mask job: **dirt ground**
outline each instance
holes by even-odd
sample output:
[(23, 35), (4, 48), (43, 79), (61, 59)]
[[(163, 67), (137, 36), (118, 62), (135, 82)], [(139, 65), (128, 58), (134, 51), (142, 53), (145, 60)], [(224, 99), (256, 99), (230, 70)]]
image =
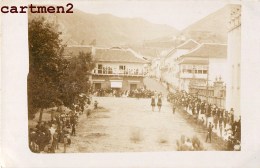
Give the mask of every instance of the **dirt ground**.
[(68, 153), (73, 152), (130, 152), (175, 151), (177, 150), (176, 141), (180, 139), (181, 135), (184, 135), (190, 137), (196, 135), (203, 143), (205, 150), (219, 150), (209, 143), (205, 143), (206, 133), (204, 129), (195, 129), (185, 120), (181, 114), (177, 113), (173, 114), (169, 103), (165, 100), (163, 100), (163, 105), (160, 113), (156, 107), (155, 112), (152, 112), (149, 99), (123, 98), (111, 97), (93, 97), (93, 100), (97, 100), (99, 102), (99, 106), (106, 108), (106, 110), (102, 109), (92, 113), (88, 118), (85, 114), (81, 116), (79, 122), (76, 132), (77, 135), (72, 137), (72, 145), (66, 149)]

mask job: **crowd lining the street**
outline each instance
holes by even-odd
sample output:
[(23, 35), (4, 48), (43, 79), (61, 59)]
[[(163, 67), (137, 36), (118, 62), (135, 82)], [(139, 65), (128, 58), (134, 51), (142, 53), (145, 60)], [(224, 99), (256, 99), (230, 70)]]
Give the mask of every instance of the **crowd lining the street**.
[(228, 111), (213, 104), (207, 103), (204, 99), (204, 101), (184, 91), (176, 91), (176, 93), (168, 93), (167, 100), (173, 104), (173, 110), (174, 112), (176, 107), (179, 109), (187, 111), (190, 114), (199, 122), (206, 125), (207, 131), (206, 142), (209, 140), (211, 143), (212, 132), (216, 133), (225, 140), (227, 141), (227, 150), (240, 150), (241, 134), (241, 117), (237, 120), (234, 119), (234, 109), (232, 108)]
[[(212, 132), (214, 132), (227, 141), (227, 150), (240, 150), (241, 134), (241, 117), (238, 121), (234, 119), (234, 110), (232, 109), (229, 111), (206, 102), (184, 91), (177, 91), (174, 93), (168, 93), (167, 100), (172, 103), (172, 110), (174, 114), (176, 109), (184, 110), (194, 117), (199, 123), (206, 125), (207, 131), (206, 142), (211, 142)], [(53, 153), (59, 148), (59, 144), (63, 144), (63, 151), (66, 152), (66, 148), (71, 144), (71, 140), (70, 136), (76, 136), (76, 129), (78, 122), (79, 115), (83, 114), (84, 108), (86, 104), (91, 104), (91, 98), (83, 98), (78, 100), (78, 102), (69, 112), (59, 111), (51, 120), (38, 122), (35, 128), (30, 128), (29, 133), (29, 144), (30, 148), (33, 152), (40, 153), (40, 152)], [(155, 91), (153, 91), (143, 88), (127, 91), (117, 91), (110, 89), (101, 89), (91, 92), (96, 96), (106, 96), (144, 98), (151, 98), (152, 111), (154, 111), (154, 107), (158, 105), (159, 113), (162, 105), (162, 94)], [(93, 104), (95, 110), (98, 104), (95, 100)], [(155, 101), (156, 97), (159, 100)]]

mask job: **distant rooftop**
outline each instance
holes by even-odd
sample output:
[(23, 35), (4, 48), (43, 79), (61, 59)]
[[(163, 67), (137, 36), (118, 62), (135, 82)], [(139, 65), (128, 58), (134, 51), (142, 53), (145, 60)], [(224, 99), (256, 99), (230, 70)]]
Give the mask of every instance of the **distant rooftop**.
[(192, 64), (207, 65), (208, 64), (208, 60), (197, 60), (186, 58), (188, 59), (183, 59), (183, 61), (179, 63), (182, 64)]
[(226, 58), (227, 56), (227, 46), (226, 44), (210, 43), (202, 43), (197, 47), (192, 50), (188, 53), (181, 56), (182, 57), (193, 57), (214, 58)]
[(173, 54), (179, 49), (191, 50), (199, 45), (199, 43), (192, 39), (190, 39), (186, 41), (178, 46), (171, 49), (166, 56), (167, 57), (169, 57)]
[(192, 39), (191, 39), (187, 40), (187, 41), (183, 43), (178, 46), (177, 45), (177, 49), (192, 49), (198, 46), (199, 44), (199, 43)]
[(136, 56), (133, 52), (133, 51), (128, 50), (124, 49), (101, 49), (97, 48), (95, 51), (94, 59), (97, 61), (104, 62), (116, 62), (133, 63), (148, 63), (147, 61), (141, 58)]
[(74, 57), (78, 56), (80, 52), (89, 53), (93, 52), (92, 51), (92, 46), (84, 46), (80, 45), (80, 46), (78, 45), (74, 45), (76, 46), (68, 46), (64, 48), (64, 54), (63, 52), (64, 57)]

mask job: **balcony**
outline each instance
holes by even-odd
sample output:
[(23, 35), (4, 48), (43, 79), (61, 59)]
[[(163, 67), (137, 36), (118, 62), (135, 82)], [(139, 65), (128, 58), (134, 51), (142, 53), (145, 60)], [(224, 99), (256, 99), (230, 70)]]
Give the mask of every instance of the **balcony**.
[(147, 71), (140, 71), (136, 69), (121, 70), (117, 69), (95, 69), (92, 71), (92, 75), (109, 76), (136, 76), (143, 77), (148, 75)]
[(193, 79), (193, 78), (196, 79), (207, 79), (207, 74), (199, 74), (185, 73), (180, 73), (180, 78)]

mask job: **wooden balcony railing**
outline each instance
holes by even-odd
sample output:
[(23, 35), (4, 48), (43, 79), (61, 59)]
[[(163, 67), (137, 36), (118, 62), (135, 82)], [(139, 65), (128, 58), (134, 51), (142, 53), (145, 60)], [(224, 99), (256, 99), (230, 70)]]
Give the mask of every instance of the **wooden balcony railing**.
[(145, 76), (149, 73), (146, 71), (142, 71), (135, 69), (122, 70), (116, 69), (95, 69), (92, 71), (92, 75), (101, 75), (116, 76)]

